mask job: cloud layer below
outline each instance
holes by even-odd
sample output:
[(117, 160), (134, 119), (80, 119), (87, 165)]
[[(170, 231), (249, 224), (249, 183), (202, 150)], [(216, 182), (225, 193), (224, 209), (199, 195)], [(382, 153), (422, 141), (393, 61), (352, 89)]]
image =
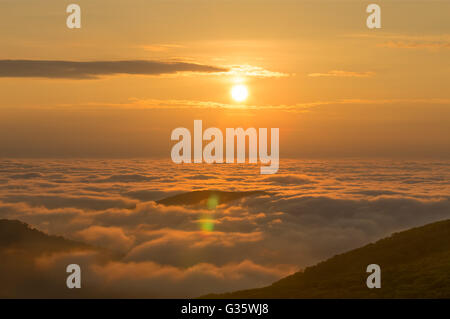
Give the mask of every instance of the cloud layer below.
[[(66, 252), (37, 258), (31, 262), (38, 272), (43, 271), (54, 280), (60, 280), (50, 274), (58, 274), (69, 262), (82, 264), (86, 288), (85, 292), (100, 296), (133, 297), (193, 297), (208, 293), (229, 291), (264, 286), (298, 270), (329, 257), (386, 236), (393, 232), (450, 217), (450, 163), (435, 161), (315, 161), (283, 160), (279, 174), (269, 177), (259, 175), (259, 167), (251, 165), (189, 165), (177, 166), (167, 161), (145, 160), (1, 160), (0, 165), (0, 218), (18, 219), (50, 234), (60, 235), (118, 252), (123, 258), (99, 262), (93, 252)], [(168, 207), (156, 204), (156, 200), (179, 193), (205, 189), (212, 189), (235, 191), (262, 190), (268, 194), (245, 198), (209, 209), (205, 205)]]

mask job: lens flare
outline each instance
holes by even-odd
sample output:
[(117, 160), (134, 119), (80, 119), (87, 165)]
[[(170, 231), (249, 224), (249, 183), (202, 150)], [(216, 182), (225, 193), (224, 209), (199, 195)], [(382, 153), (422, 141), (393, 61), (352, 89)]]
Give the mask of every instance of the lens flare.
[(211, 195), (208, 199), (206, 203), (206, 208), (212, 212), (208, 214), (204, 214), (199, 221), (200, 227), (201, 230), (206, 233), (212, 232), (214, 229), (214, 220), (215, 222), (214, 216), (214, 212), (216, 208), (219, 204), (219, 196), (215, 195)]
[(214, 219), (210, 216), (204, 216), (204, 217), (200, 222), (200, 227), (202, 231), (208, 233), (213, 231), (214, 229)]
[(213, 195), (209, 197), (207, 201), (207, 208), (211, 210), (216, 208), (219, 203), (219, 199), (218, 196), (214, 195)]

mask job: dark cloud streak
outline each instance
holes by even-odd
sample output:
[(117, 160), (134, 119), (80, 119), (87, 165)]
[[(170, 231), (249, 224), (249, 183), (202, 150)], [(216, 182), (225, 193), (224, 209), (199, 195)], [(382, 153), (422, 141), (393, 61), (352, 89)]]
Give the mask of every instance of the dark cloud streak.
[(171, 74), (183, 72), (196, 72), (205, 73), (224, 72), (228, 70), (219, 67), (186, 62), (169, 62), (141, 60), (103, 61), (89, 61), (83, 62), (77, 61), (37, 60), (0, 60), (0, 77), (52, 78), (81, 79), (96, 79), (102, 76), (108, 76), (121, 74), (138, 75), (154, 75)]

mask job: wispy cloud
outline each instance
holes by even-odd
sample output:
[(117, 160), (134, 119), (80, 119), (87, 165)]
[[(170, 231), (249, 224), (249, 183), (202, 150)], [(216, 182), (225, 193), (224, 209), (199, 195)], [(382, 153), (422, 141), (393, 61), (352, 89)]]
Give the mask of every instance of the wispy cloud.
[[(247, 78), (251, 77), (260, 78), (286, 77), (291, 75), (289, 74), (275, 71), (271, 71), (258, 66), (246, 65), (217, 66), (199, 63), (187, 59), (171, 61), (135, 60), (107, 61), (71, 61), (49, 60), (0, 60), (0, 77), (52, 78), (79, 79), (96, 79), (107, 76), (126, 75), (149, 75), (154, 76), (169, 75), (212, 74), (222, 76), (226, 76), (238, 78)], [(173, 46), (169, 45), (162, 45), (160, 46), (153, 46), (149, 49), (155, 51), (162, 51)]]
[(272, 110), (276, 110), (294, 112), (303, 112), (316, 107), (330, 105), (352, 105), (401, 104), (407, 103), (412, 104), (421, 104), (446, 105), (450, 104), (450, 99), (440, 99), (436, 98), (424, 99), (404, 99), (400, 98), (396, 99), (349, 99), (321, 100), (292, 104), (290, 105), (286, 104), (272, 105), (268, 104), (256, 105), (245, 105), (210, 101), (188, 100), (169, 100), (147, 99), (130, 98), (128, 102), (120, 103), (94, 102), (79, 104), (59, 104), (55, 107), (76, 108), (74, 109), (85, 108), (97, 108), (101, 109), (111, 107), (111, 108), (138, 109), (219, 109)]
[(262, 78), (279, 77), (284, 77), (291, 76), (289, 75), (291, 74), (274, 71), (270, 71), (265, 69), (261, 67), (249, 65), (233, 65), (235, 66), (230, 66), (228, 67), (230, 70), (226, 72), (227, 75), (239, 77), (258, 77)]
[(378, 45), (381, 47), (391, 48), (412, 49), (429, 49), (433, 50), (446, 48), (450, 48), (450, 41), (447, 42), (443, 41), (408, 41), (389, 41)]
[(425, 35), (427, 34), (420, 35), (410, 34), (392, 33), (384, 32), (386, 33), (378, 32), (376, 33), (357, 33), (344, 35), (344, 37), (349, 38), (363, 39), (364, 38), (378, 39), (391, 40), (416, 41), (445, 41), (450, 40), (450, 34), (438, 34), (430, 35), (432, 34)]
[(0, 60), (0, 77), (28, 77), (55, 78), (80, 79), (96, 79), (102, 76), (107, 76), (124, 74), (133, 75), (156, 75), (171, 74), (187, 72), (209, 73), (224, 72), (229, 72), (227, 68), (196, 63), (188, 62), (170, 62), (143, 60), (102, 61), (85, 61), (87, 62), (75, 61), (41, 60)]
[(138, 47), (145, 50), (145, 51), (156, 52), (163, 52), (175, 49), (178, 49), (185, 48), (185, 46), (177, 44), (153, 44), (149, 45), (142, 45)]
[(384, 42), (376, 44), (379, 47), (389, 48), (412, 49), (424, 49), (433, 50), (446, 49), (450, 48), (450, 34), (430, 35), (414, 35), (391, 33), (380, 33), (376, 34), (364, 33), (358, 34), (352, 34), (344, 36), (348, 38), (367, 39), (373, 39), (384, 40)]
[(376, 74), (373, 72), (357, 72), (349, 71), (337, 70), (333, 70), (328, 72), (322, 73), (311, 73), (307, 75), (310, 77), (360, 77), (370, 77)]

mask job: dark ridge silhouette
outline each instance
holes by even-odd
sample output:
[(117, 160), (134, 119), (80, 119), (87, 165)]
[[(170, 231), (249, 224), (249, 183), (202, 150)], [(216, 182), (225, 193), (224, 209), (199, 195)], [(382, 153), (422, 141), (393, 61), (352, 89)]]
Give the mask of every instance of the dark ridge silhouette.
[(215, 201), (215, 206), (236, 200), (246, 197), (258, 195), (264, 195), (268, 193), (261, 191), (257, 191), (235, 192), (227, 191), (205, 190), (200, 191), (194, 191), (186, 193), (176, 195), (165, 198), (161, 200), (156, 201), (156, 203), (168, 206), (176, 205), (180, 206), (187, 205), (192, 205), (203, 204), (207, 205), (207, 202), (212, 199)]
[(0, 219), (0, 298), (75, 298), (103, 296), (109, 296), (105, 291), (100, 292), (94, 287), (86, 290), (80, 289), (75, 291), (68, 289), (65, 285), (67, 264), (63, 264), (58, 267), (56, 272), (52, 269), (47, 270), (36, 265), (38, 258), (44, 259), (54, 254), (64, 254), (68, 253), (73, 255), (67, 262), (79, 264), (83, 267), (88, 267), (83, 258), (73, 254), (80, 252), (94, 253), (95, 262), (102, 263), (117, 260), (122, 257), (120, 254), (86, 244), (66, 239), (60, 236), (51, 236), (32, 228), (25, 223), (15, 220)]
[[(287, 277), (267, 287), (222, 294), (210, 294), (203, 298), (349, 298), (450, 298), (450, 220), (445, 220), (398, 233), (369, 245), (333, 257), (323, 262)], [(366, 279), (370, 274), (365, 272), (368, 264), (378, 264), (381, 268), (381, 289), (369, 289), (366, 285)]]
[(0, 219), (0, 250), (11, 249), (21, 249), (45, 251), (55, 251), (71, 249), (92, 249), (92, 247), (86, 244), (68, 240), (60, 236), (51, 236), (31, 227), (25, 223), (15, 220)]
[(98, 252), (103, 258), (112, 259), (122, 258), (121, 254), (107, 250), (107, 249), (95, 247), (88, 244), (67, 239), (61, 236), (49, 235), (31, 227), (26, 223), (16, 220), (0, 219), (0, 254), (7, 252), (9, 253), (22, 251), (27, 253), (31, 256), (36, 256), (45, 253), (52, 253), (64, 251), (84, 250), (82, 251), (90, 250)]

